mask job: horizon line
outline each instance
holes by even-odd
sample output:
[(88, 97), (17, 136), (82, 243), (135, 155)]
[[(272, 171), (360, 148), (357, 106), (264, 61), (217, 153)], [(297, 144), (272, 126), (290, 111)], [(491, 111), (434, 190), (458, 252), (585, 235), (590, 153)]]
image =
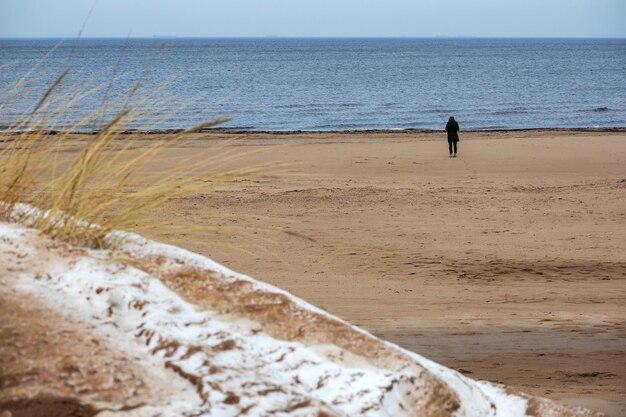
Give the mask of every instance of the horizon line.
[(422, 36), (325, 36), (281, 36), (269, 35), (247, 36), (187, 36), (165, 35), (151, 35), (149, 36), (83, 36), (79, 37), (73, 36), (0, 36), (0, 40), (62, 39), (65, 40), (95, 39), (202, 39), (452, 39), (450, 40), (459, 39), (596, 39), (619, 40), (626, 39), (626, 36), (619, 36), (615, 37), (611, 36), (474, 36), (466, 35), (452, 36), (444, 35)]

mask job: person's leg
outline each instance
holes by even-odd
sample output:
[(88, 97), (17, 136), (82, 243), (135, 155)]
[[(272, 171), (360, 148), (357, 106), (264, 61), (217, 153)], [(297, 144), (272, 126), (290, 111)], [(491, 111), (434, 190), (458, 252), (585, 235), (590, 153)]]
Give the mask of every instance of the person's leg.
[(457, 152), (457, 146), (458, 142), (456, 140), (454, 143), (454, 156), (456, 156)]
[(452, 141), (448, 141), (449, 145), (449, 153), (451, 157), (453, 153), (453, 143)]

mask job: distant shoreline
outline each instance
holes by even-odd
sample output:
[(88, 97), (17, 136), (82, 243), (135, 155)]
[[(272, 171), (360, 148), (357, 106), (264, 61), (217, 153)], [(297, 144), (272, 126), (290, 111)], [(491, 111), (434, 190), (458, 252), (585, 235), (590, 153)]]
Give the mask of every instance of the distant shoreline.
[[(193, 133), (251, 134), (276, 135), (298, 135), (302, 134), (313, 135), (326, 135), (333, 134), (337, 135), (348, 134), (417, 134), (439, 133), (443, 132), (443, 129), (438, 130), (434, 129), (416, 129), (412, 128), (400, 129), (362, 129), (340, 130), (293, 130), (283, 131), (261, 130), (251, 130), (232, 128), (207, 128)], [(584, 132), (607, 133), (621, 133), (626, 132), (626, 126), (622, 127), (590, 128), (525, 128), (503, 129), (486, 129), (462, 130), (461, 133), (498, 133), (521, 132), (535, 132), (539, 133), (544, 132)], [(118, 132), (121, 134), (173, 134), (182, 132), (186, 129), (155, 129), (139, 130), (129, 129)], [(50, 135), (67, 134), (90, 135), (99, 133), (99, 130), (79, 131), (66, 131), (54, 129), (48, 130), (38, 131)], [(20, 130), (12, 131), (4, 129), (0, 131), (0, 135), (11, 135), (26, 132), (33, 132), (36, 130)]]

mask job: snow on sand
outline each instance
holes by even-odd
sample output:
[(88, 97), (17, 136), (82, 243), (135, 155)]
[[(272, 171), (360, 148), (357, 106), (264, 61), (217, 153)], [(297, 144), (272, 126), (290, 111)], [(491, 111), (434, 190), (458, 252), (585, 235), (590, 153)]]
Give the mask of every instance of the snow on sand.
[[(102, 411), (100, 415), (142, 415), (251, 416), (280, 415), (303, 416), (527, 416), (578, 416), (596, 415), (585, 410), (569, 408), (540, 399), (513, 392), (505, 387), (471, 380), (458, 373), (375, 337), (314, 307), (284, 291), (231, 271), (208, 259), (178, 248), (149, 241), (135, 235), (126, 235), (127, 242), (116, 252), (84, 250), (52, 241), (21, 225), (0, 223), (0, 293), (36, 298), (44, 307), (104, 342), (110, 350), (132, 359), (133, 365), (146, 370), (145, 383), (165, 386), (158, 396), (135, 402), (135, 407), (111, 398), (95, 398), (77, 393), (76, 398)], [(21, 390), (19, 383), (7, 390), (0, 384), (0, 409), (11, 399), (54, 394), (49, 387), (37, 387), (31, 383), (28, 390)]]

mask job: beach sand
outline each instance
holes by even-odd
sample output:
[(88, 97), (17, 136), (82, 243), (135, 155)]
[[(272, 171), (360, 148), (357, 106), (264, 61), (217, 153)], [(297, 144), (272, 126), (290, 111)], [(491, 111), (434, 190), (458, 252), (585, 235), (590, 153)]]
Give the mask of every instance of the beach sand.
[(219, 233), (192, 230), (174, 242), (208, 256), (229, 267), (278, 286), (376, 334), (478, 379), (505, 382), (523, 391), (603, 411), (613, 416), (626, 415), (626, 132), (557, 131), (462, 133), (458, 158), (449, 158), (443, 133), (409, 133), (201, 134), (154, 166), (160, 168), (202, 148), (215, 147), (215, 153), (239, 155), (234, 159), (220, 158), (220, 168), (231, 169), (270, 164), (259, 170), (274, 176), (262, 176), (169, 203), (146, 221), (171, 224), (220, 225), (225, 228)]
[[(448, 158), (445, 134), (409, 132), (300, 133), (283, 134), (214, 132), (195, 134), (150, 164), (148, 171), (157, 172), (206, 151), (215, 156), (202, 168), (192, 168), (189, 175), (199, 174), (204, 168), (222, 170), (257, 167), (258, 176), (171, 201), (142, 220), (156, 229), (145, 236), (179, 245), (214, 259), (230, 268), (278, 286), (373, 333), (475, 378), (504, 383), (522, 391), (601, 411), (613, 416), (626, 416), (626, 132), (549, 130), (500, 132), (462, 132), (458, 158)], [(175, 226), (169, 235), (156, 234), (161, 225)], [(201, 227), (219, 225), (223, 229), (216, 233)], [(140, 138), (150, 140), (155, 134), (143, 134)]]

